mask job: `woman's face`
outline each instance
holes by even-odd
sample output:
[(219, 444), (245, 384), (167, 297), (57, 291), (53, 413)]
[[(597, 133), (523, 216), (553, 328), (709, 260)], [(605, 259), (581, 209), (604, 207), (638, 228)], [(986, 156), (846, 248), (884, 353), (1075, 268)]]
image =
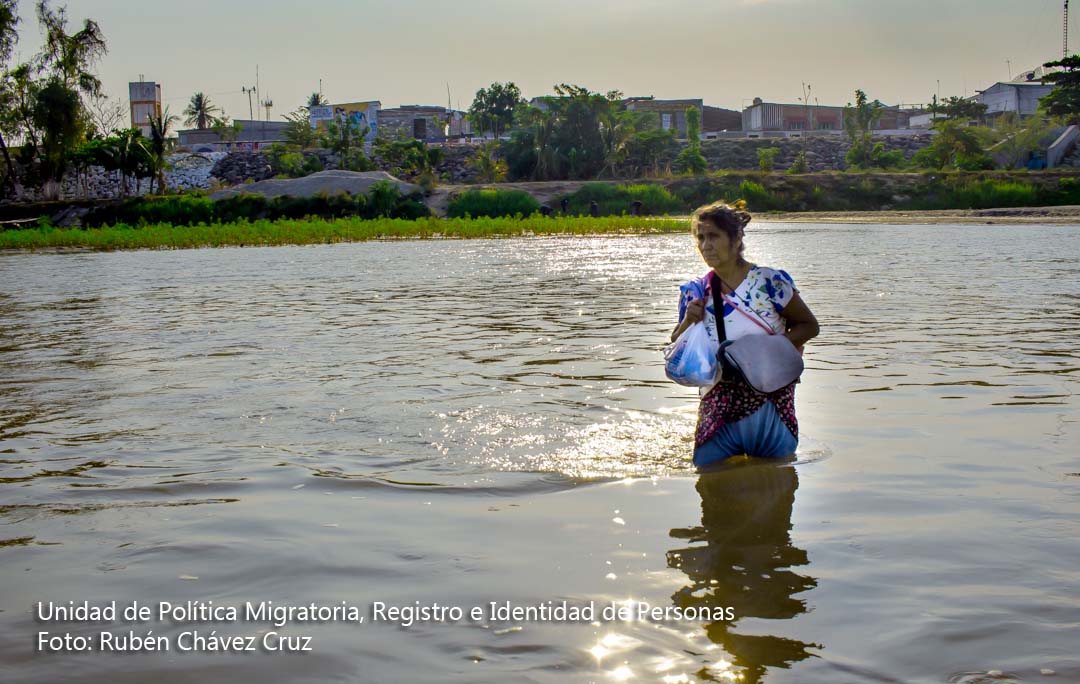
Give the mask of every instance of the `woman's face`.
[(695, 237), (698, 249), (705, 263), (712, 268), (722, 267), (737, 262), (743, 248), (743, 231), (741, 227), (734, 241), (730, 239), (727, 233), (708, 221), (699, 221)]

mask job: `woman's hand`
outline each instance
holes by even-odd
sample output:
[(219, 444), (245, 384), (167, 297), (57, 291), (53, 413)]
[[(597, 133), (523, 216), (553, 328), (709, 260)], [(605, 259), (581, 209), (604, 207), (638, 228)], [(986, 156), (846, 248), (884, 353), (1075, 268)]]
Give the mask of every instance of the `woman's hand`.
[(705, 308), (704, 299), (697, 299), (692, 301), (687, 305), (684, 316), (684, 322), (687, 321), (691, 324), (702, 321), (704, 318)]
[(683, 319), (671, 334), (671, 341), (675, 341), (683, 332), (693, 324), (703, 320), (705, 312), (705, 303), (703, 299), (696, 299), (687, 304)]

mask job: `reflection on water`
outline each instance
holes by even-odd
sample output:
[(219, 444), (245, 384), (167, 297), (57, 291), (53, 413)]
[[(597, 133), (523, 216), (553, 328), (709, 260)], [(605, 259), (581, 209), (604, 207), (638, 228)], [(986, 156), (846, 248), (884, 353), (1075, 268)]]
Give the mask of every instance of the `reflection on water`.
[[(717, 621), (704, 626), (709, 639), (724, 648), (740, 681), (759, 682), (769, 667), (785, 668), (812, 655), (807, 649), (823, 647), (784, 637), (741, 633), (737, 628), (741, 621), (756, 618), (764, 620), (788, 620), (806, 611), (805, 600), (797, 595), (816, 587), (814, 578), (793, 570), (809, 564), (806, 551), (791, 544), (792, 510), (799, 478), (794, 467), (755, 463), (751, 465), (738, 464), (699, 476), (696, 487), (701, 499), (701, 526), (671, 529), (670, 535), (692, 545), (667, 552), (668, 565), (685, 573), (691, 583), (678, 590), (671, 599), (679, 606), (733, 607), (735, 621)], [(755, 622), (753, 629), (768, 629), (768, 622)]]

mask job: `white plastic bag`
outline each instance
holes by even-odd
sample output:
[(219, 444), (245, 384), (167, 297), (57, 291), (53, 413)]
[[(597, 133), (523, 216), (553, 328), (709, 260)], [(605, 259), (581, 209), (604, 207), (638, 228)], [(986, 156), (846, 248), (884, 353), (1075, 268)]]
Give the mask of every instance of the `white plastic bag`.
[(665, 349), (665, 371), (667, 376), (676, 383), (687, 386), (708, 386), (715, 382), (718, 371), (718, 342), (709, 335), (704, 322), (699, 321), (693, 324), (679, 336), (675, 342)]

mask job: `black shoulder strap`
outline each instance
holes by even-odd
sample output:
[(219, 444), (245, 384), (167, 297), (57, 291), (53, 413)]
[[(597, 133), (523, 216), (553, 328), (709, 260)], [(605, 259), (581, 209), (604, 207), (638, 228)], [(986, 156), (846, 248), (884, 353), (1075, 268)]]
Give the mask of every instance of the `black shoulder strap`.
[(710, 272), (710, 287), (713, 298), (717, 335), (722, 348), (718, 352), (718, 360), (720, 367), (717, 380), (724, 381), (731, 381), (735, 374), (723, 354), (723, 347), (726, 340), (726, 328), (724, 318), (724, 299), (722, 295), (722, 281), (715, 272)]
[(710, 287), (713, 299), (718, 340), (722, 343), (727, 340), (724, 318), (724, 300), (722, 296), (722, 282), (717, 273), (710, 271)]

